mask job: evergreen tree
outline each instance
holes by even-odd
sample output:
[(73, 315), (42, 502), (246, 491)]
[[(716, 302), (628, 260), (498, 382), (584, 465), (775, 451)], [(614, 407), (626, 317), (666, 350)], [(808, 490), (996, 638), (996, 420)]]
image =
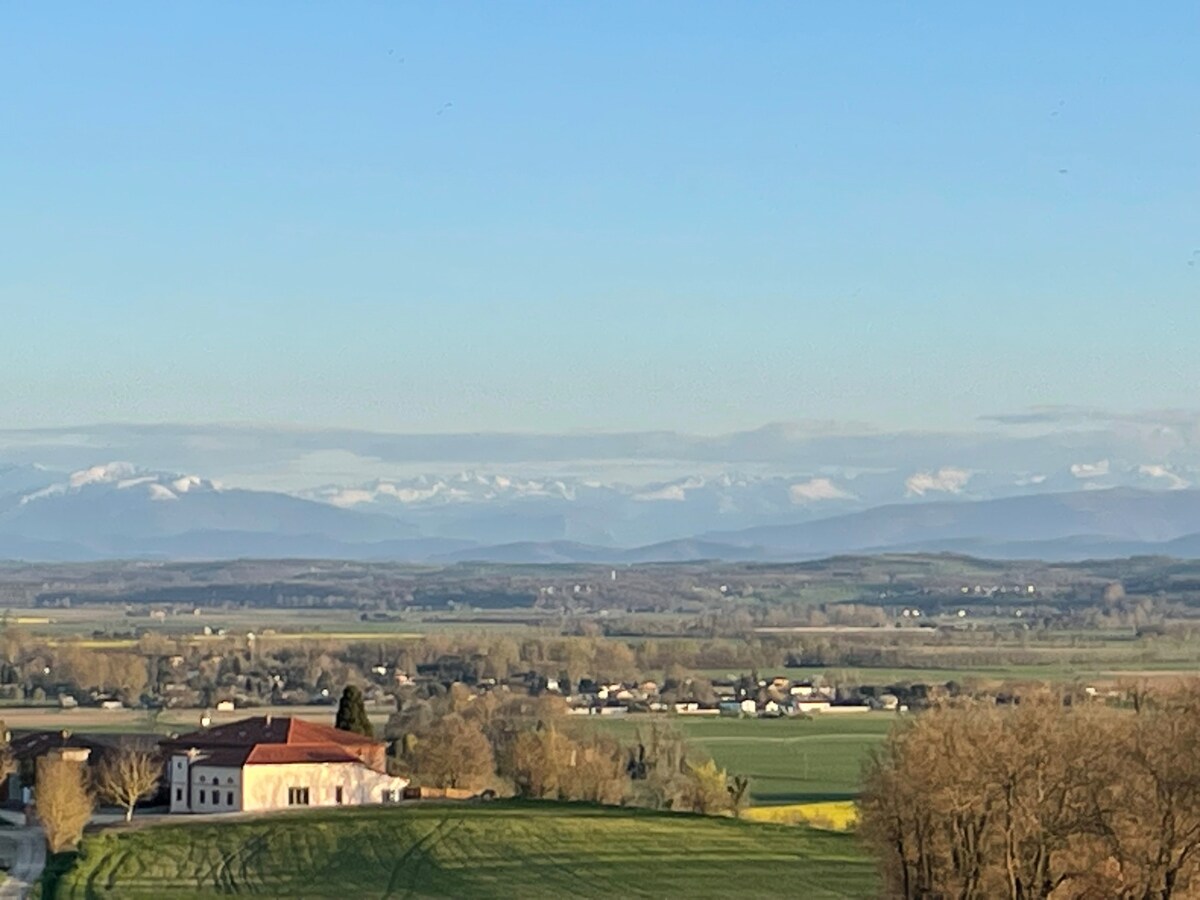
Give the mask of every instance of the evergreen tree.
[(351, 685), (345, 688), (340, 699), (335, 724), (338, 729), (354, 732), (369, 737), (374, 737), (373, 727), (366, 713), (364, 699), (361, 691), (357, 686)]

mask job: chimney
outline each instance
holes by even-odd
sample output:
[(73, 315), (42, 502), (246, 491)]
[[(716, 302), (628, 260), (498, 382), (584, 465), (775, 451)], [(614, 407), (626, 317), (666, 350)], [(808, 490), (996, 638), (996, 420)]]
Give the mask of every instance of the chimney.
[(91, 751), (87, 748), (65, 748), (55, 748), (48, 751), (43, 758), (52, 759), (77, 763), (86, 763)]

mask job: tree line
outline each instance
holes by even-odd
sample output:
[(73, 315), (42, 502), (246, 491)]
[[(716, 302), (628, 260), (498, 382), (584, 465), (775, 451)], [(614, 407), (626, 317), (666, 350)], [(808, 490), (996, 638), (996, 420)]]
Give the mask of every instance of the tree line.
[(1015, 708), (967, 703), (932, 708), (895, 729), (869, 763), (860, 804), (860, 832), (879, 858), (887, 896), (912, 900), (936, 898), (1046, 900), (1160, 900), (1200, 896), (1200, 683), (1164, 692), (1137, 695), (1134, 710), (1089, 704), (1064, 707), (1060, 698), (1026, 698)]
[(386, 724), (385, 737), (393, 742), (392, 771), (424, 786), (485, 791), (534, 799), (578, 801), (715, 814), (736, 813), (747, 799), (748, 780), (731, 775), (689, 748), (677, 730), (654, 722), (640, 731), (634, 743), (626, 745), (601, 729), (570, 722), (562, 698), (490, 692), (476, 695), (458, 683), (442, 696), (426, 700), (413, 695), (401, 698), (399, 707)]

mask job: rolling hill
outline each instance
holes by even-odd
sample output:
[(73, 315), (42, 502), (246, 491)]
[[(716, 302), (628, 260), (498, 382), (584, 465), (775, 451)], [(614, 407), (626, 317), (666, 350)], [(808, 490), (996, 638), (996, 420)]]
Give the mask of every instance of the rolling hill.
[(402, 807), (303, 812), (216, 822), (197, 817), (189, 821), (106, 831), (85, 838), (78, 858), (43, 893), (44, 900), (147, 900), (165, 897), (206, 900), (232, 894), (288, 898), (421, 897), (493, 898), (640, 897), (716, 898), (737, 895), (761, 897), (864, 898), (879, 894), (874, 867), (852, 836), (793, 826), (749, 824), (729, 819), (572, 804), (499, 802), (485, 805), (406, 805)]

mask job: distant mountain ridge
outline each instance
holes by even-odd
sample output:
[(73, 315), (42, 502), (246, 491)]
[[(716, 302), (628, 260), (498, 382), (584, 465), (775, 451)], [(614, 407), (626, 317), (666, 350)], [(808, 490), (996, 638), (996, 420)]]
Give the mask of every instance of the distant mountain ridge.
[(916, 505), (887, 505), (856, 513), (787, 526), (769, 526), (705, 535), (711, 541), (739, 546), (754, 546), (785, 552), (816, 554), (973, 538), (991, 541), (1050, 541), (1087, 536), (1152, 544), (1173, 540), (1200, 530), (1200, 490), (1154, 491), (1116, 488), (1112, 489), (1022, 496), (971, 502), (932, 502)]
[(349, 488), (330, 486), (304, 492), (302, 496), (348, 509), (386, 513), (418, 526), (424, 534), (488, 543), (568, 541), (618, 547), (654, 543), (721, 526), (742, 527), (770, 522), (790, 522), (823, 514), (822, 510), (860, 509), (864, 503), (831, 478), (750, 477), (731, 473), (696, 475), (641, 484), (605, 483), (583, 478), (527, 478), (467, 471), (447, 476), (423, 476), (402, 480), (380, 480)]
[(1151, 491), (1117, 488), (973, 501), (940, 501), (907, 505), (895, 504), (791, 525), (758, 527), (622, 549), (567, 542), (520, 542), (465, 548), (437, 557), (438, 561), (547, 562), (607, 562), (624, 564), (708, 559), (732, 561), (776, 561), (810, 559), (849, 553), (915, 552), (960, 552), (999, 558), (1041, 558), (1059, 561), (1149, 554), (1186, 557), (1200, 555), (1200, 490)]
[(39, 466), (29, 465), (6, 465), (0, 464), (0, 498), (16, 493), (26, 493), (44, 488), (56, 480), (57, 474)]
[[(952, 551), (986, 556), (1066, 559), (1148, 553), (1200, 554), (1200, 490), (1150, 490), (1129, 487), (1037, 493), (977, 500), (955, 492), (957, 472), (937, 469), (915, 486), (922, 490), (941, 480), (943, 500), (918, 493), (907, 501), (864, 507), (851, 481), (828, 478), (701, 476), (639, 486), (603, 485), (576, 479), (520, 479), (467, 474), (450, 478), (376, 483), (370, 491), (321, 500), (276, 492), (229, 489), (199, 476), (141, 470), (126, 463), (109, 463), (66, 474), (35, 467), (0, 468), (0, 558), (62, 560), (120, 558), (199, 559), (258, 556), (422, 561), (572, 562), (627, 563), (697, 559), (762, 560), (807, 559), (845, 553)], [(712, 529), (713, 522), (752, 523), (748, 528)]]
[(0, 495), (0, 556), (92, 559), (165, 555), (208, 556), (202, 548), (213, 546), (217, 534), (226, 536), (219, 543), (225, 555), (256, 555), (269, 550), (271, 556), (308, 541), (314, 546), (334, 547), (418, 537), (417, 529), (392, 517), (351, 511), (279, 493), (227, 489), (195, 476), (140, 471), (126, 464), (114, 463), (76, 472), (29, 490)]

